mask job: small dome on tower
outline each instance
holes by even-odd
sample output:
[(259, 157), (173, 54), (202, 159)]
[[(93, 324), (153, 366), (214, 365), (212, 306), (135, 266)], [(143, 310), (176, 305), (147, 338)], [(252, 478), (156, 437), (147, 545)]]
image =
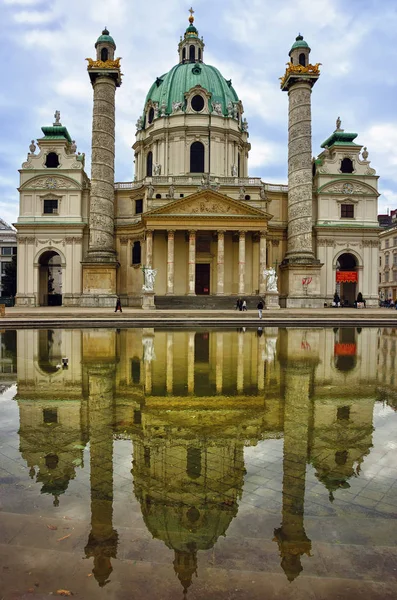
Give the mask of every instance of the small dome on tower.
[(298, 48), (306, 48), (310, 50), (310, 49), (307, 42), (306, 42), (301, 34), (299, 34), (296, 38), (296, 40), (292, 46), (289, 54), (291, 54), (292, 51)]
[(116, 48), (116, 45), (112, 36), (110, 36), (109, 32), (106, 27), (105, 27), (100, 36), (99, 36), (95, 45), (95, 49), (96, 48), (98, 44), (105, 43), (113, 45), (114, 49)]

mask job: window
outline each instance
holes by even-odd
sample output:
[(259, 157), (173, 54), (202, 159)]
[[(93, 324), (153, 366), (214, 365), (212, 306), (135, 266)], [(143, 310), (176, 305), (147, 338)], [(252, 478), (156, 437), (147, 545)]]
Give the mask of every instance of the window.
[(204, 145), (200, 142), (194, 142), (190, 148), (190, 172), (195, 173), (204, 173)]
[(250, 195), (245, 195), (245, 200), (249, 201), (251, 199)]
[(385, 255), (385, 266), (389, 266), (389, 255), (387, 255), (389, 254)]
[(304, 53), (301, 53), (299, 56), (299, 64), (302, 66), (306, 66), (306, 57)]
[(385, 282), (389, 282), (389, 272), (385, 272)]
[(1, 250), (1, 254), (4, 256), (11, 256), (13, 253), (13, 248), (11, 247), (2, 247)]
[(393, 254), (393, 265), (396, 266), (397, 266), (397, 253)]
[(382, 264), (382, 258), (383, 257), (379, 256), (379, 265), (381, 268)]
[(59, 159), (58, 155), (54, 152), (50, 152), (46, 157), (45, 166), (48, 168), (57, 168), (59, 165)]
[(135, 213), (137, 214), (141, 214), (143, 211), (143, 200), (141, 199), (137, 199), (135, 202)]
[(154, 109), (155, 108), (151, 107), (148, 114), (148, 121), (150, 125), (153, 122), (154, 118)]
[(43, 213), (46, 214), (58, 214), (58, 200), (56, 199), (46, 199), (44, 200), (43, 209)]
[(153, 173), (153, 155), (151, 151), (147, 154), (146, 169), (146, 176), (151, 177)]
[(354, 205), (350, 204), (342, 204), (341, 207), (341, 218), (354, 218)]
[(133, 245), (132, 250), (132, 265), (141, 264), (141, 244), (139, 241), (135, 241)]
[(382, 283), (382, 280), (381, 273), (379, 273), (379, 283)]
[(102, 48), (101, 53), (101, 61), (106, 62), (108, 59), (108, 49), (106, 48)]
[(342, 159), (341, 164), (340, 171), (343, 173), (353, 173), (354, 169), (352, 160), (350, 158), (344, 157), (346, 158)]
[(182, 61), (184, 62), (186, 59), (186, 48), (183, 48), (182, 55)]
[(196, 46), (192, 45), (189, 48), (189, 61), (191, 62), (195, 62), (195, 47)]
[(157, 193), (159, 194), (156, 194), (155, 198), (157, 199), (161, 199), (161, 194)]
[(197, 112), (199, 112), (203, 110), (204, 106), (204, 99), (201, 95), (197, 94), (192, 98), (191, 103), (192, 109)]

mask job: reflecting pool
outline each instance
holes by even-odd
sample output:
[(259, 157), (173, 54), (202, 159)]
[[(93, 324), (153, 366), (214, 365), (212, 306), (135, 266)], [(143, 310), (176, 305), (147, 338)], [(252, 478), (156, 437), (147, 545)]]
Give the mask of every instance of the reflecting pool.
[(345, 599), (360, 595), (360, 600), (380, 600), (397, 598), (397, 384), (395, 374), (397, 329), (324, 329), (246, 328), (235, 330), (98, 329), (88, 330), (22, 330), (1, 332), (0, 395), (0, 599), (7, 600), (73, 595), (84, 600), (187, 599), (194, 600)]

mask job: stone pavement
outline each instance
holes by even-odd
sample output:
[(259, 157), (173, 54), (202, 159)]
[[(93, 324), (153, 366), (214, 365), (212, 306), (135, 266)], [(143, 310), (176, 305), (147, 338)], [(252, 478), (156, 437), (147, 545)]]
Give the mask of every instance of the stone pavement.
[(354, 308), (293, 309), (268, 310), (263, 312), (263, 319), (259, 320), (256, 310), (252, 309), (244, 313), (233, 309), (224, 311), (208, 310), (161, 310), (145, 311), (139, 308), (124, 307), (122, 313), (115, 313), (113, 309), (103, 308), (57, 307), (7, 307), (5, 311), (5, 317), (0, 319), (0, 325), (4, 327), (39, 326), (43, 324), (54, 326), (76, 325), (80, 327), (98, 325), (104, 326), (109, 325), (147, 326), (166, 325), (186, 326), (190, 324), (200, 326), (253, 326), (257, 327), (261, 325), (288, 326), (335, 326), (375, 326), (394, 327), (397, 322), (397, 310), (382, 308), (352, 309)]

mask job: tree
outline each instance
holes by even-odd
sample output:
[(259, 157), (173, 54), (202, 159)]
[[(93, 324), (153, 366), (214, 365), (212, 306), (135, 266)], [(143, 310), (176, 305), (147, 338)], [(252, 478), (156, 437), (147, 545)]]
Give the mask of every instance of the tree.
[(1, 295), (6, 297), (10, 296), (14, 297), (16, 295), (17, 287), (17, 261), (16, 256), (12, 256), (12, 261), (6, 264), (4, 274), (1, 280), (2, 286), (2, 290)]

